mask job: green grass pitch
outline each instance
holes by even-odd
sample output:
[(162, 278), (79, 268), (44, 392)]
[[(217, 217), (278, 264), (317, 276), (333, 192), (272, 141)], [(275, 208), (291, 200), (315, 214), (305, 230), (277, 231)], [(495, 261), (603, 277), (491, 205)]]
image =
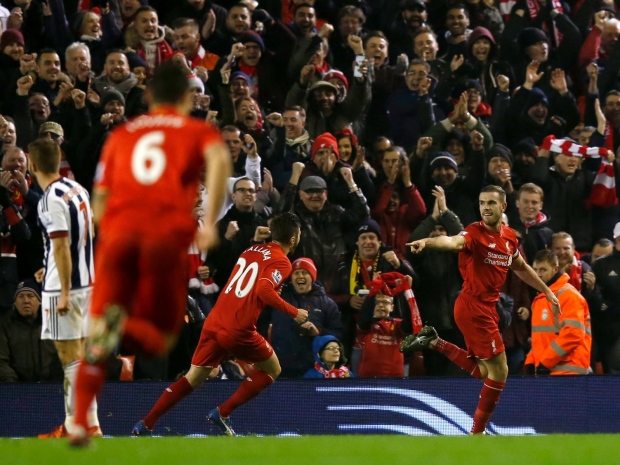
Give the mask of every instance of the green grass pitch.
[(100, 465), (144, 464), (153, 465), (220, 465), (227, 464), (260, 465), (300, 464), (305, 465), (363, 465), (370, 464), (401, 465), (495, 464), (508, 465), (533, 465), (566, 464), (603, 465), (620, 463), (620, 437), (616, 435), (559, 435), (516, 437), (496, 436), (430, 437), (342, 435), (338, 436), (272, 437), (245, 437), (231, 438), (221, 437), (199, 438), (172, 437), (158, 438), (110, 438), (95, 440), (88, 449), (70, 449), (66, 440), (0, 439), (0, 463), (7, 465), (21, 464)]

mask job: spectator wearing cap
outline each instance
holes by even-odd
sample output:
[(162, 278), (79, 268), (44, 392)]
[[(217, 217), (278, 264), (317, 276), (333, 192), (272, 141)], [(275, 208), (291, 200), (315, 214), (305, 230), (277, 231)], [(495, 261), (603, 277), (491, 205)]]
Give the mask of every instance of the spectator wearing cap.
[[(465, 347), (464, 339), (454, 320), (454, 304), (462, 288), (463, 280), (458, 268), (458, 254), (437, 250), (430, 250), (423, 254), (413, 254), (408, 250), (405, 256), (411, 263), (415, 270), (419, 280), (415, 288), (415, 295), (422, 319), (426, 324), (434, 326), (440, 336), (461, 347)], [(434, 203), (430, 214), (415, 228), (407, 242), (418, 240), (429, 237), (458, 235), (464, 228), (458, 216), (448, 208), (444, 191), (438, 186), (434, 192)], [(458, 369), (444, 357), (439, 356), (435, 351), (425, 351), (424, 356), (424, 363), (427, 374), (433, 376), (458, 376)]]
[(7, 29), (2, 34), (0, 38), (0, 89), (4, 89), (0, 94), (0, 109), (5, 97), (6, 89), (12, 85), (16, 78), (18, 70), (20, 67), (20, 58), (25, 52), (25, 42), (23, 36), (19, 30), (13, 29)]
[(420, 59), (413, 59), (409, 64), (406, 71), (404, 84), (390, 95), (386, 103), (390, 127), (389, 132), (395, 143), (408, 151), (413, 149), (419, 137), (433, 126), (435, 122), (442, 119), (444, 115), (441, 109), (434, 102), (435, 97), (436, 81), (430, 76), (431, 68), (428, 62)]
[(265, 307), (257, 323), (257, 329), (264, 337), (269, 339), (278, 357), (282, 370), (281, 377), (290, 378), (302, 378), (305, 372), (313, 366), (314, 358), (312, 347), (312, 342), (316, 336), (332, 335), (338, 338), (342, 337), (342, 325), (340, 312), (335, 302), (326, 295), (323, 284), (317, 281), (317, 270), (311, 258), (299, 258), (292, 263), (292, 272), (289, 279), (282, 288), (281, 297), (288, 303), (307, 310), (309, 315), (308, 321), (302, 324), (298, 324), (289, 316), (271, 307)]
[(541, 79), (540, 70), (536, 63), (532, 61), (524, 83), (512, 97), (508, 111), (511, 116), (512, 124), (499, 139), (504, 140), (509, 147), (526, 137), (531, 137), (539, 146), (547, 135), (552, 134), (559, 138), (567, 134), (571, 129), (577, 125), (580, 119), (580, 115), (575, 98), (568, 88), (567, 82), (563, 71), (559, 69), (551, 83), (551, 93), (547, 93), (534, 85)]
[(538, 150), (535, 143), (531, 137), (526, 137), (512, 146), (512, 150), (514, 161), (512, 169), (512, 181), (514, 189), (519, 189), (523, 184), (531, 182), (532, 171), (538, 154)]
[[(357, 189), (355, 175), (349, 165), (341, 160), (336, 138), (331, 133), (324, 133), (315, 138), (312, 147), (311, 160), (307, 161), (300, 178), (302, 180), (308, 176), (318, 176), (325, 180), (330, 201), (347, 209), (351, 208), (353, 202), (357, 202), (350, 194), (352, 189)], [(363, 179), (363, 184), (372, 196), (374, 195), (369, 184), (367, 179)], [(359, 192), (364, 196), (364, 192), (360, 188)]]
[(0, 382), (56, 382), (63, 379), (63, 371), (53, 341), (41, 340), (42, 315), (40, 286), (34, 279), (30, 278), (19, 283), (12, 299), (12, 312), (0, 319)]
[(311, 75), (315, 72), (311, 69), (309, 74), (304, 67), (299, 80), (289, 90), (286, 100), (287, 106), (299, 105), (305, 108), (307, 113), (307, 123), (306, 127), (311, 137), (315, 138), (324, 133), (328, 132), (333, 134), (345, 127), (350, 127), (356, 135), (362, 133), (365, 118), (371, 96), (369, 80), (363, 78), (364, 82), (359, 83), (357, 77), (350, 85), (347, 96), (342, 103), (338, 102), (338, 88), (327, 81), (320, 80), (309, 86)]
[(126, 57), (128, 61), (128, 64), (131, 74), (132, 72), (138, 81), (137, 86), (143, 89), (147, 88), (146, 87), (147, 69), (147, 64), (145, 60), (136, 53), (134, 52), (125, 52)]
[(592, 209), (587, 205), (595, 175), (592, 171), (580, 169), (580, 159), (569, 152), (561, 153), (552, 152), (539, 148), (538, 155), (532, 171), (532, 181), (543, 189), (546, 210), (550, 216), (549, 227), (554, 231), (563, 231), (571, 235), (576, 250), (582, 252), (590, 250), (594, 241), (593, 232)]
[(515, 203), (517, 199), (517, 192), (512, 183), (512, 170), (514, 162), (513, 155), (509, 148), (496, 142), (486, 154), (487, 168), (486, 184), (491, 184), (501, 187), (506, 193), (506, 201), (508, 206), (505, 212), (510, 218), (515, 207)]
[(77, 161), (73, 156), (76, 151), (70, 151), (69, 157), (67, 154), (67, 150), (71, 146), (65, 138), (65, 133), (63, 127), (59, 123), (52, 121), (48, 121), (39, 126), (39, 138), (46, 138), (52, 140), (61, 147), (61, 155), (60, 172), (61, 176), (70, 178), (71, 179), (75, 179), (74, 174), (70, 165), (72, 160), (76, 165)]
[(125, 41), (127, 45), (135, 50), (147, 63), (147, 72), (152, 73), (155, 68), (162, 63), (171, 59), (176, 53), (172, 48), (170, 44), (166, 41), (164, 28), (159, 25), (157, 10), (147, 5), (143, 5), (137, 10), (134, 22), (125, 33)]
[(455, 157), (448, 152), (441, 151), (431, 155), (420, 153), (420, 146), (416, 151), (416, 160), (422, 159), (422, 166), (419, 178), (416, 184), (420, 190), (425, 202), (427, 211), (432, 211), (435, 201), (433, 190), (436, 186), (441, 186), (445, 193), (447, 207), (458, 216), (464, 226), (479, 220), (478, 195), (484, 184), (486, 164), (482, 150), (474, 150), (472, 158), (472, 164), (466, 178), (458, 175), (458, 165)]
[(93, 124), (91, 129), (79, 140), (79, 145), (77, 151), (79, 154), (79, 160), (72, 164), (77, 182), (91, 193), (96, 171), (101, 154), (103, 146), (111, 130), (126, 121), (125, 112), (125, 99), (122, 93), (111, 86), (101, 94), (100, 101), (100, 107), (103, 113)]
[(143, 100), (144, 93), (144, 89), (139, 86), (139, 82), (135, 75), (131, 72), (128, 59), (122, 50), (112, 49), (107, 53), (104, 69), (104, 74), (93, 80), (92, 85), (95, 91), (100, 95), (109, 88), (113, 88), (121, 92), (125, 99), (125, 113), (128, 118), (144, 113), (146, 110), (146, 106)]
[(399, 4), (398, 12), (391, 23), (387, 28), (387, 35), (392, 46), (390, 49), (390, 59), (393, 63), (399, 55), (404, 53), (412, 59), (413, 47), (413, 40), (414, 32), (419, 28), (427, 25), (428, 14), (425, 0), (402, 0)]
[(612, 253), (597, 260), (592, 266), (596, 279), (597, 287), (601, 293), (601, 304), (590, 309), (592, 321), (593, 338), (598, 349), (605, 373), (620, 373), (620, 366), (618, 354), (620, 353), (620, 223), (617, 223), (613, 229), (614, 248)]
[[(360, 222), (354, 229), (355, 250), (342, 255), (338, 260), (336, 270), (330, 283), (327, 287), (328, 293), (338, 305), (343, 316), (344, 334), (342, 341), (345, 346), (346, 354), (349, 355), (355, 340), (356, 324), (359, 317), (359, 312), (366, 297), (359, 293), (361, 289), (366, 289), (377, 273), (396, 271), (404, 275), (417, 279), (411, 266), (406, 260), (400, 259), (392, 249), (383, 244), (382, 240), (381, 229), (378, 223), (372, 219), (368, 218)], [(396, 304), (395, 316), (400, 316), (406, 307), (401, 306), (405, 301)]]
[(342, 167), (342, 174), (352, 186), (348, 193), (350, 197), (350, 208), (346, 209), (328, 200), (328, 185), (321, 176), (307, 176), (300, 182), (300, 176), (305, 166), (299, 162), (293, 164), (291, 177), (287, 186), (284, 190), (277, 208), (278, 212), (290, 211), (298, 215), (302, 223), (301, 230), (301, 240), (293, 255), (293, 259), (302, 257), (311, 258), (317, 269), (317, 279), (323, 283), (327, 283), (334, 271), (338, 258), (347, 251), (347, 235), (364, 219), (369, 217), (369, 212), (366, 200), (357, 186), (353, 184), (353, 179), (349, 167)]
[[(545, 73), (537, 84), (548, 95), (552, 89), (551, 84), (554, 69), (562, 69), (568, 74), (573, 68), (578, 59), (579, 51), (579, 46), (582, 42), (581, 33), (566, 12), (561, 12), (553, 7), (551, 3), (547, 3), (544, 7), (538, 8), (537, 18), (532, 18), (529, 9), (525, 8), (516, 10), (510, 17), (500, 41), (501, 59), (511, 63), (515, 77), (515, 86), (525, 81), (527, 73), (527, 67), (532, 60), (541, 63), (539, 71)], [(545, 23), (544, 30), (540, 28), (541, 20)]]

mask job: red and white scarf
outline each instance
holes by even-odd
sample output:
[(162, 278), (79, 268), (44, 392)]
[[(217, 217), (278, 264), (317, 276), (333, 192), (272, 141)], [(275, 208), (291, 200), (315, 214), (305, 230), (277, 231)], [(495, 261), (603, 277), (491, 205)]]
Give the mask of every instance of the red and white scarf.
[[(193, 241), (188, 250), (189, 259), (188, 262), (188, 274), (190, 278), (188, 287), (191, 289), (199, 289), (201, 294), (213, 294), (219, 291), (219, 287), (210, 276), (209, 279), (201, 280), (198, 275), (198, 267), (203, 266), (206, 256), (206, 252), (200, 252), (194, 241)], [(199, 226), (202, 226), (202, 222), (199, 220)]]
[(326, 378), (347, 378), (351, 377), (351, 373), (349, 369), (345, 366), (338, 367), (333, 369), (329, 370), (323, 367), (319, 362), (315, 362), (314, 368)]
[(572, 156), (588, 158), (599, 158), (607, 156), (609, 149), (602, 147), (590, 147), (578, 144), (570, 140), (562, 139), (557, 139), (552, 135), (548, 135), (543, 141), (540, 148), (555, 153), (559, 153), (568, 156)]
[(380, 292), (386, 295), (395, 296), (403, 292), (410, 307), (413, 332), (415, 335), (422, 329), (423, 325), (415, 297), (408, 280), (401, 273), (395, 272), (383, 273), (376, 279), (367, 284), (367, 288), (370, 290), (369, 297), (373, 297)]
[(594, 180), (590, 195), (587, 204), (589, 207), (593, 206), (601, 208), (610, 208), (619, 203), (616, 193), (615, 170), (613, 162), (609, 162), (606, 158), (603, 158), (598, 171)]

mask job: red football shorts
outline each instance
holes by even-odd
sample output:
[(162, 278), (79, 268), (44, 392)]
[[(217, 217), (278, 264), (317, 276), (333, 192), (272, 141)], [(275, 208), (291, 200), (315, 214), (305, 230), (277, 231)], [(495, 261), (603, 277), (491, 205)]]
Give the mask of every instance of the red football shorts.
[(494, 304), (484, 303), (468, 295), (461, 293), (456, 300), (454, 310), (455, 321), (463, 335), (469, 352), (469, 356), (474, 356), (482, 360), (488, 360), (505, 351), (503, 341), (498, 327), (499, 317)]
[(148, 320), (164, 333), (177, 334), (183, 326), (187, 300), (188, 244), (182, 244), (176, 232), (161, 230), (158, 225), (152, 225), (156, 231), (149, 235), (126, 232), (122, 234), (110, 234), (107, 230), (98, 244), (95, 265), (95, 283), (93, 291), (91, 311), (93, 315), (102, 315), (108, 304), (117, 304), (122, 306), (130, 317)]
[(217, 367), (229, 354), (240, 360), (251, 363), (263, 362), (270, 358), (274, 352), (272, 347), (258, 332), (253, 332), (250, 336), (236, 337), (224, 332), (214, 332), (203, 327), (200, 339), (191, 361), (191, 365), (201, 367)]

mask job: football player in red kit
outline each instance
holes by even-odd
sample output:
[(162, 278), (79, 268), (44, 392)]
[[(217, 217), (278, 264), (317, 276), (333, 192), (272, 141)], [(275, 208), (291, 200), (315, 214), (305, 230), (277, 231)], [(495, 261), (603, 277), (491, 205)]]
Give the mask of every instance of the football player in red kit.
[(439, 338), (434, 328), (426, 325), (417, 335), (406, 338), (401, 345), (401, 351), (419, 350), (431, 348), (443, 354), (458, 366), (484, 382), (475, 414), (471, 434), (480, 434), (484, 432), (506, 382), (508, 370), (504, 346), (498, 326), (499, 317), (495, 307), (509, 267), (527, 284), (545, 294), (547, 300), (554, 306), (560, 308), (558, 299), (519, 254), (516, 233), (501, 223), (501, 217), (507, 206), (505, 191), (499, 187), (491, 185), (482, 189), (479, 198), (479, 207), (482, 221), (470, 225), (457, 236), (441, 236), (423, 239), (407, 244), (414, 253), (420, 253), (426, 248), (449, 251), (459, 251), (459, 267), (464, 280), (462, 291), (456, 301), (454, 312), (455, 320), (465, 339), (468, 352)]
[(236, 408), (252, 399), (273, 382), (281, 372), (278, 359), (272, 347), (256, 330), (256, 322), (264, 307), (271, 306), (291, 316), (299, 323), (304, 323), (308, 318), (308, 311), (291, 306), (281, 298), (278, 291), (291, 273), (292, 267), (287, 255), (295, 249), (300, 239), (300, 220), (296, 215), (287, 212), (273, 218), (270, 224), (271, 243), (254, 245), (243, 252), (237, 261), (230, 277), (204, 324), (200, 339), (187, 374), (165, 389), (149, 414), (135, 425), (132, 432), (134, 436), (150, 435), (157, 420), (165, 413), (209, 378), (217, 375), (220, 362), (230, 354), (239, 359), (253, 364), (258, 369), (242, 382), (239, 388), (228, 400), (208, 414), (208, 419), (227, 435), (235, 435), (227, 420), (229, 416)]
[[(76, 387), (76, 423), (80, 425), (86, 422), (86, 407), (100, 390), (105, 378), (105, 361), (122, 337), (124, 343), (142, 354), (152, 356), (165, 355), (173, 345), (182, 326), (186, 303), (188, 246), (195, 240), (199, 248), (206, 249), (216, 243), (217, 233), (214, 226), (226, 192), (226, 180), (232, 170), (229, 152), (215, 127), (188, 116), (193, 104), (187, 76), (176, 64), (168, 61), (157, 68), (146, 92), (151, 101), (149, 111), (114, 129), (105, 144), (95, 180), (93, 207), (95, 223), (99, 225), (95, 270), (96, 279), (90, 312), (91, 324), (85, 348), (85, 361), (78, 372)], [(192, 213), (202, 171), (205, 166), (207, 175), (203, 181), (209, 193), (203, 228), (197, 232)], [(88, 442), (86, 431), (79, 431), (71, 437), (71, 444), (82, 445)]]

